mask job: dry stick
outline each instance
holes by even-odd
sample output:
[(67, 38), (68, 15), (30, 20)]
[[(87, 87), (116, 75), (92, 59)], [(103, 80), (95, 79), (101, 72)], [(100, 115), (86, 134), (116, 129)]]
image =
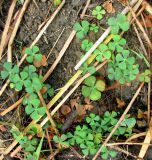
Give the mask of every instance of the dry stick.
[(152, 140), (151, 135), (151, 133), (150, 128), (147, 132), (144, 142), (145, 143), (147, 144), (142, 145), (142, 147), (141, 148), (138, 156), (141, 158), (143, 158), (145, 155), (148, 149), (149, 145), (145, 145), (148, 144), (150, 144), (151, 140)]
[(115, 126), (111, 132), (103, 143), (102, 145), (96, 154), (93, 158), (93, 160), (97, 160), (96, 159), (102, 150), (103, 146), (105, 146), (112, 136), (121, 123), (124, 119), (126, 115), (130, 109), (133, 103), (137, 97), (141, 90), (144, 84), (145, 83), (141, 83), (138, 89), (130, 102), (124, 112)]
[(23, 16), (25, 12), (30, 1), (31, 0), (26, 0), (24, 3), (19, 15), (18, 19), (17, 20), (12, 33), (8, 44), (8, 50), (7, 57), (7, 61), (11, 62), (12, 60), (12, 45), (17, 32), (20, 24)]
[(48, 70), (43, 79), (44, 81), (48, 78), (55, 68), (61, 59), (65, 52), (69, 46), (74, 37), (76, 33), (77, 32), (73, 30), (70, 35), (63, 47), (59, 53), (58, 57), (57, 58), (54, 62), (50, 69)]
[[(34, 41), (31, 45), (31, 47), (36, 44), (43, 34), (47, 28), (56, 16), (57, 14), (61, 9), (65, 2), (65, 0), (63, 0), (61, 4), (60, 5), (51, 16), (47, 23), (45, 25), (40, 32)], [(8, 79), (1, 89), (0, 92), (0, 96), (1, 96), (3, 92), (4, 92), (10, 81), (8, 80), (10, 79)], [(23, 62), (25, 59), (27, 55), (25, 53), (24, 55), (20, 61), (19, 60), (18, 66), (20, 66)]]
[(144, 6), (145, 6), (146, 11), (152, 15), (152, 7), (148, 2), (144, 0), (145, 1), (141, 4)]
[[(48, 141), (49, 146), (51, 154), (53, 154), (53, 151), (50, 138), (49, 136), (48, 129), (46, 129), (46, 134)], [(54, 160), (54, 157), (51, 159)]]
[(120, 148), (116, 146), (109, 146), (109, 148), (114, 149), (127, 155), (128, 157), (128, 155), (136, 159), (138, 159), (143, 160), (143, 159), (138, 157), (127, 151)]
[(83, 19), (83, 17), (84, 17), (88, 7), (91, 1), (92, 0), (87, 0), (86, 6), (85, 6), (81, 15), (80, 18)]
[(50, 114), (46, 104), (41, 93), (39, 92), (37, 92), (37, 93), (42, 104), (46, 109), (46, 113), (48, 118), (49, 119), (52, 126), (52, 128), (55, 132), (58, 136), (58, 134), (59, 133), (56, 127), (55, 123)]
[(31, 45), (32, 46), (36, 44), (43, 34), (53, 20), (57, 14), (61, 9), (65, 3), (65, 0), (63, 0), (61, 4), (59, 6), (55, 11), (51, 17), (42, 29), (41, 31)]
[(143, 133), (136, 134), (127, 139), (125, 142), (128, 142), (134, 139), (136, 139), (140, 137), (145, 136), (147, 132), (141, 132)]
[(148, 56), (148, 54), (144, 45), (144, 43), (143, 43), (138, 31), (136, 27), (135, 23), (133, 23), (133, 26), (138, 38), (143, 51), (146, 56)]
[(140, 143), (126, 142), (122, 142), (118, 143), (109, 143), (104, 146), (110, 146), (123, 145), (146, 145), (151, 146), (152, 144), (146, 143)]
[[(74, 68), (76, 69), (74, 70), (78, 70), (83, 63), (89, 58), (93, 51), (97, 48), (100, 43), (101, 45), (101, 41), (102, 43), (103, 41), (109, 34), (111, 29), (110, 28), (109, 26), (102, 35), (95, 43), (90, 49), (83, 57), (77, 64)], [(126, 14), (129, 10), (129, 7), (126, 7), (122, 12), (122, 14)], [(133, 1), (129, 4), (132, 6), (139, 0), (131, 0)]]
[(3, 50), (4, 52), (4, 48), (8, 33), (8, 32), (10, 25), (12, 17), (14, 10), (14, 9), (16, 5), (17, 0), (13, 0), (9, 10), (8, 15), (5, 26), (2, 36), (0, 46), (0, 59), (1, 61)]
[(142, 32), (144, 37), (148, 44), (151, 50), (152, 50), (152, 44), (144, 29), (142, 25), (140, 23), (138, 19), (137, 19), (135, 14), (132, 8), (129, 6), (130, 12), (131, 10), (132, 15), (136, 22), (138, 26)]
[(47, 61), (49, 57), (55, 47), (63, 33), (65, 29), (65, 27), (64, 27), (61, 32), (53, 46), (50, 51), (47, 57)]
[[(78, 81), (75, 85), (68, 93), (64, 98), (51, 112), (51, 116), (53, 116), (65, 102), (73, 93), (78, 87), (86, 78), (90, 76), (90, 73), (87, 74), (78, 80)], [(96, 67), (96, 71), (103, 67), (107, 62), (108, 61), (104, 61), (103, 63)], [(46, 125), (45, 124), (48, 120), (47, 116), (41, 123), (40, 125), (42, 126)], [(48, 106), (49, 108), (49, 103)]]

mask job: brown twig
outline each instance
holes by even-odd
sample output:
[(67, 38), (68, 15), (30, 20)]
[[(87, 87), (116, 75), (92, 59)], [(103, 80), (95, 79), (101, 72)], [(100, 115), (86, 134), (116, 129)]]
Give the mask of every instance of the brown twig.
[(37, 92), (37, 93), (42, 104), (46, 109), (46, 113), (48, 118), (50, 121), (52, 128), (58, 136), (59, 133), (56, 127), (55, 123), (50, 114), (46, 104), (41, 93), (39, 92)]
[(14, 9), (16, 5), (17, 0), (13, 0), (9, 10), (8, 15), (5, 26), (2, 36), (0, 46), (0, 59), (1, 61), (3, 50), (4, 52), (4, 48), (8, 33), (11, 21), (13, 15)]
[(55, 47), (63, 33), (65, 29), (65, 27), (64, 27), (61, 32), (53, 46), (50, 51), (48, 55), (47, 56), (47, 61), (48, 59)]
[(134, 18), (136, 23), (142, 32), (144, 37), (148, 44), (151, 50), (152, 50), (152, 44), (144, 29), (142, 25), (141, 25), (134, 12), (132, 8), (128, 5), (131, 13), (132, 13), (133, 18)]
[(60, 52), (57, 58), (54, 62), (50, 69), (48, 70), (43, 79), (45, 81), (50, 75), (52, 73), (59, 62), (67, 49), (68, 48), (76, 33), (77, 32), (73, 30), (70, 35), (63, 47)]
[(30, 0), (26, 0), (24, 3), (19, 15), (19, 16), (16, 22), (12, 33), (8, 44), (8, 50), (7, 57), (7, 61), (11, 62), (12, 60), (12, 45), (15, 37), (20, 24), (23, 16), (27, 8), (29, 3), (30, 3)]
[(87, 0), (86, 6), (84, 8), (81, 15), (80, 16), (81, 19), (83, 19), (87, 10), (88, 7), (91, 1), (92, 0)]
[[(50, 150), (50, 153), (53, 154), (53, 151), (50, 138), (49, 136), (48, 129), (46, 129), (46, 134), (49, 146)], [(51, 159), (54, 160), (54, 157)]]
[(143, 43), (138, 31), (135, 24), (133, 22), (133, 26), (138, 38), (143, 51), (146, 56), (148, 56), (148, 54), (144, 45), (144, 43)]
[(142, 136), (145, 136), (146, 134), (146, 132), (144, 132), (137, 134), (133, 135), (125, 141), (128, 142), (132, 141), (130, 140), (136, 139)]
[(96, 154), (93, 158), (93, 160), (97, 160), (96, 159), (102, 150), (103, 146), (105, 146), (112, 136), (121, 123), (124, 119), (126, 115), (132, 106), (133, 103), (137, 97), (141, 90), (144, 84), (145, 83), (141, 83), (135, 94), (130, 102), (124, 112), (115, 126), (112, 130), (111, 132), (103, 143), (102, 145)]
[(144, 158), (138, 158), (140, 157), (136, 156), (129, 152), (120, 148), (121, 147), (113, 146), (109, 146), (109, 148), (114, 149), (127, 155), (128, 156), (130, 156), (136, 159), (144, 160), (142, 159)]

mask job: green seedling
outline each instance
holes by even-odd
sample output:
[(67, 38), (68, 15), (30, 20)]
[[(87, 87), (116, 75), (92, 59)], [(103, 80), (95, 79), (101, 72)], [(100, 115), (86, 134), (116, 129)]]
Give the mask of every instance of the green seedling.
[(42, 59), (42, 54), (40, 52), (39, 48), (36, 46), (31, 47), (33, 48), (26, 48), (25, 53), (26, 54), (27, 54), (26, 60), (30, 63), (32, 63), (35, 59), (37, 61), (41, 61)]
[(116, 50), (118, 52), (122, 52), (123, 50), (123, 48), (126, 44), (126, 40), (120, 36), (118, 35), (114, 35), (113, 38), (113, 42), (109, 42), (108, 46), (110, 50), (115, 51)]
[(96, 71), (95, 67), (93, 66), (88, 66), (86, 62), (84, 63), (83, 64), (80, 69), (83, 71), (82, 74), (83, 75), (84, 75), (89, 72), (90, 74), (94, 74)]
[(116, 34), (119, 33), (120, 29), (124, 31), (127, 31), (129, 28), (129, 23), (126, 16), (122, 14), (118, 14), (116, 18), (113, 17), (108, 19), (108, 24), (111, 28), (111, 32), (112, 34)]
[[(120, 53), (116, 55), (116, 63), (118, 63), (118, 67), (123, 70), (126, 70), (128, 64), (129, 65), (133, 65), (135, 62), (135, 58), (134, 57), (130, 57), (130, 52), (127, 50), (123, 50), (123, 51), (120, 55)], [(136, 77), (133, 77), (133, 81), (135, 78)]]
[[(103, 136), (107, 136), (107, 133), (110, 133), (111, 131), (115, 126), (118, 121), (117, 114), (115, 111), (109, 112), (108, 111), (101, 117), (92, 113), (87, 117), (86, 118), (87, 125), (80, 125), (76, 126), (76, 128), (73, 134), (69, 132), (65, 135), (62, 141), (60, 141), (58, 136), (54, 136), (55, 138), (55, 140), (54, 141), (58, 143), (65, 142), (63, 143), (67, 142), (70, 146), (72, 146), (76, 144), (80, 147), (82, 152), (85, 156), (90, 155), (95, 155), (96, 153), (99, 149), (101, 145), (103, 140), (102, 138)], [(120, 125), (117, 130), (116, 129), (115, 136), (123, 135), (121, 134), (123, 129), (124, 135), (125, 136), (131, 136), (132, 132), (132, 129), (136, 123), (135, 118), (130, 118), (128, 114)], [(108, 159), (108, 157), (112, 157), (112, 158), (116, 157), (117, 153), (117, 152), (113, 150), (109, 150), (107, 147), (103, 147), (102, 151), (101, 156), (103, 159)]]
[(36, 149), (36, 147), (38, 143), (38, 139), (36, 138), (31, 139), (33, 140), (29, 140), (27, 136), (24, 136), (20, 142), (19, 143), (25, 150), (27, 152), (34, 152)]
[(90, 31), (93, 31), (94, 33), (98, 33), (99, 29), (99, 28), (100, 27), (95, 24), (91, 24), (90, 27)]
[(19, 73), (19, 68), (16, 64), (13, 68), (13, 66), (11, 62), (5, 62), (3, 66), (3, 71), (1, 71), (1, 76), (3, 80), (4, 78), (4, 80), (9, 77), (10, 78), (14, 75)]
[(85, 52), (86, 50), (86, 52), (90, 50), (90, 49), (93, 45), (93, 43), (86, 39), (82, 41), (81, 47)]
[(101, 92), (105, 90), (105, 82), (102, 80), (95, 80), (97, 79), (93, 76), (89, 76), (91, 77), (86, 78), (84, 82), (85, 85), (82, 87), (82, 94), (84, 97), (88, 97), (92, 100), (99, 100), (101, 97)]
[(78, 33), (76, 33), (77, 38), (82, 39), (83, 39), (84, 36), (87, 35), (87, 34), (89, 30), (90, 25), (88, 21), (81, 21), (80, 23), (76, 22), (78, 23), (75, 23), (74, 28), (73, 26), (74, 30)]
[(102, 19), (104, 14), (106, 13), (104, 9), (100, 6), (96, 6), (96, 7), (92, 12), (93, 17), (94, 16), (99, 20), (101, 20)]
[(102, 149), (101, 153), (101, 157), (106, 160), (110, 157), (115, 158), (117, 156), (117, 152), (113, 150), (109, 150), (107, 147), (103, 146)]
[(60, 137), (56, 136), (56, 134), (53, 138), (53, 141), (59, 144), (60, 148), (63, 147), (68, 147), (69, 146), (69, 142), (66, 141), (68, 137), (66, 137), (68, 136), (64, 134)]
[(150, 78), (151, 74), (152, 74), (150, 70), (146, 69), (145, 72), (141, 73), (139, 77), (139, 79), (142, 83), (143, 82), (149, 83), (150, 82)]
[(52, 97), (54, 94), (54, 88), (52, 87), (50, 86), (52, 85), (46, 84), (43, 86), (46, 88), (46, 92), (43, 94), (43, 98), (46, 99), (49, 97)]
[(102, 62), (103, 58), (106, 58), (108, 60), (111, 58), (112, 54), (111, 50), (109, 50), (108, 46), (104, 44), (100, 44), (98, 48), (99, 49), (97, 49), (93, 52), (96, 56), (96, 60), (100, 62)]
[(134, 64), (135, 62), (135, 61), (134, 57), (130, 57), (130, 55), (128, 54), (130, 54), (128, 50), (125, 50), (121, 53), (123, 54), (117, 54), (115, 60), (115, 62), (110, 62), (108, 66), (108, 76), (110, 80), (117, 80), (121, 83), (119, 84), (124, 84), (128, 82), (130, 83), (132, 81), (136, 79), (136, 77), (139, 72), (139, 66), (138, 64)]
[(25, 110), (25, 111), (29, 116), (30, 114), (30, 117), (34, 120), (40, 119), (39, 118), (39, 117), (44, 115), (46, 111), (46, 108), (44, 107), (40, 107), (40, 102), (37, 95), (33, 93), (33, 95), (32, 93), (29, 97), (25, 98), (24, 97), (23, 104), (24, 105), (26, 105)]

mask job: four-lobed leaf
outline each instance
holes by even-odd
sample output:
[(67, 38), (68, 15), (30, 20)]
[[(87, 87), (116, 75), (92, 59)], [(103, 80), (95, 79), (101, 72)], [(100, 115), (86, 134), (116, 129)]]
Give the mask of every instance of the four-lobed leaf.
[(90, 49), (93, 45), (93, 43), (86, 39), (82, 41), (81, 48), (85, 51), (89, 51)]

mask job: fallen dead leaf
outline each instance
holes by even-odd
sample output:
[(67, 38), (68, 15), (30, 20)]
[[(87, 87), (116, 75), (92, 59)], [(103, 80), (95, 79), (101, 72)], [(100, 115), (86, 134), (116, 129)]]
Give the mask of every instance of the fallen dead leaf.
[(87, 96), (84, 100), (86, 104), (91, 104), (91, 102), (90, 98), (87, 98)]
[(147, 125), (146, 121), (144, 119), (142, 120), (137, 120), (137, 126), (140, 128), (145, 128)]
[(33, 62), (35, 66), (36, 67), (47, 66), (48, 65), (46, 56), (44, 55), (42, 55), (42, 60), (40, 61), (35, 61)]
[(62, 105), (61, 109), (60, 110), (63, 115), (66, 115), (71, 112), (71, 108), (67, 105)]
[(109, 13), (115, 13), (115, 7), (114, 9), (113, 5), (111, 1), (105, 1), (103, 4), (103, 8)]
[(93, 109), (94, 107), (94, 106), (90, 104), (85, 104), (87, 105), (84, 105), (85, 110), (89, 110), (89, 111)]
[(118, 108), (123, 108), (125, 106), (125, 102), (122, 100), (118, 98), (116, 98), (117, 104), (118, 104)]
[(76, 107), (76, 110), (79, 116), (82, 116), (86, 114), (86, 110), (84, 106), (83, 106), (80, 105)]
[(0, 129), (2, 132), (6, 132), (8, 130), (2, 125), (0, 125)]
[(128, 0), (118, 0), (118, 2), (119, 2), (124, 6), (128, 5), (127, 4)]
[(40, 91), (41, 93), (42, 94), (46, 93), (47, 89), (48, 88), (44, 86)]
[(71, 108), (77, 107), (78, 105), (77, 100), (75, 99), (71, 99), (70, 102)]
[(141, 109), (138, 109), (137, 118), (139, 119), (143, 119), (141, 118), (146, 119), (147, 119), (147, 113), (142, 111)]

